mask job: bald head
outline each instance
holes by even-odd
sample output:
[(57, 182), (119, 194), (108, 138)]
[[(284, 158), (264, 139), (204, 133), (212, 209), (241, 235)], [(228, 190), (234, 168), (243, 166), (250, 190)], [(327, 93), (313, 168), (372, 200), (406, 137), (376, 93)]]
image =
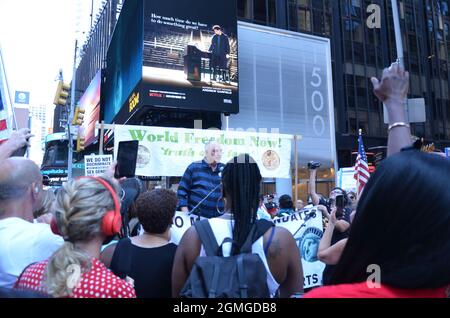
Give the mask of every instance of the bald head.
[(20, 157), (13, 157), (5, 160), (0, 163), (0, 202), (20, 198), (24, 196), (29, 188), (34, 185), (38, 187), (40, 192), (42, 185), (42, 179), (39, 168), (34, 162), (28, 159)]

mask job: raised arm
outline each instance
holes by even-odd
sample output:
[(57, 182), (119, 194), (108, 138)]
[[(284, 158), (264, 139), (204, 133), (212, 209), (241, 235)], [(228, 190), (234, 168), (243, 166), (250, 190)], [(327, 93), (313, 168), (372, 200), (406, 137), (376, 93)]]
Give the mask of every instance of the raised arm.
[(315, 169), (311, 169), (309, 170), (310, 174), (310, 178), (308, 188), (309, 186), (309, 193), (311, 196), (311, 198), (314, 206), (319, 205), (320, 198), (316, 192), (316, 180), (317, 170)]
[(24, 128), (13, 132), (8, 140), (0, 146), (0, 161), (8, 158), (17, 150), (25, 146), (29, 147), (29, 139), (33, 136), (28, 128)]
[(331, 242), (334, 230), (338, 221), (335, 214), (337, 209), (333, 208), (332, 212), (331, 212), (328, 225), (320, 242), (318, 252), (318, 259), (326, 264), (331, 265), (337, 264), (339, 260), (346, 243), (346, 239), (342, 240), (331, 246)]
[(407, 96), (409, 85), (409, 73), (404, 70), (404, 68), (397, 63), (393, 63), (389, 68), (384, 69), (381, 81), (375, 78), (371, 78), (374, 88), (374, 93), (378, 98), (382, 102), (386, 105), (389, 119), (388, 146), (387, 156), (400, 152), (402, 148), (407, 147), (411, 145), (411, 132), (405, 110), (405, 104), (407, 101)]

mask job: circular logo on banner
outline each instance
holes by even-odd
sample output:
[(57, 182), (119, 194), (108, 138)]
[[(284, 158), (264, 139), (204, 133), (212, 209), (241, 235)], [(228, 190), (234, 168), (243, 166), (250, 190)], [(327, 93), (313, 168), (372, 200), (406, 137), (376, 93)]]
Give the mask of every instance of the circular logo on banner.
[(142, 145), (139, 145), (138, 149), (137, 164), (137, 168), (144, 168), (150, 161), (151, 156), (150, 151), (148, 148)]
[(315, 227), (308, 227), (302, 236), (299, 240), (299, 247), (301, 254), (302, 259), (308, 262), (314, 262), (318, 261), (317, 255), (320, 241), (323, 235), (323, 231)]
[(275, 170), (279, 168), (280, 164), (280, 158), (279, 156), (275, 151), (271, 150), (267, 150), (262, 156), (262, 162), (264, 166), (267, 170)]
[(23, 93), (19, 93), (18, 95), (18, 99), (22, 102), (26, 100), (26, 94), (22, 92)]

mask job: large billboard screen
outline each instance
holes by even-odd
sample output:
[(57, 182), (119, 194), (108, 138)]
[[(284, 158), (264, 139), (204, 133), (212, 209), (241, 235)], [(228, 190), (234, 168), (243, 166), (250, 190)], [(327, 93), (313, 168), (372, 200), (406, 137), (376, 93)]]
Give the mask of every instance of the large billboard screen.
[(99, 121), (100, 113), (101, 72), (100, 70), (93, 79), (78, 103), (78, 107), (79, 107), (85, 111), (84, 116), (84, 120), (83, 125), (79, 127), (79, 134), (85, 137), (85, 145), (86, 147), (93, 143), (97, 139), (98, 135), (98, 130), (95, 129), (95, 124)]
[(143, 6), (142, 1), (126, 1), (123, 7), (118, 21), (115, 28), (113, 37), (110, 43), (107, 54), (107, 58), (106, 79), (103, 87), (105, 100), (103, 117), (106, 123), (112, 123), (115, 117), (127, 100), (129, 95), (138, 84), (142, 76), (142, 41), (143, 23), (142, 14)]
[(144, 104), (153, 106), (232, 113), (239, 112), (238, 97), (238, 46), (236, 0), (200, 0), (190, 1), (168, 0), (161, 1), (147, 0), (144, 6), (143, 78), (141, 89)]

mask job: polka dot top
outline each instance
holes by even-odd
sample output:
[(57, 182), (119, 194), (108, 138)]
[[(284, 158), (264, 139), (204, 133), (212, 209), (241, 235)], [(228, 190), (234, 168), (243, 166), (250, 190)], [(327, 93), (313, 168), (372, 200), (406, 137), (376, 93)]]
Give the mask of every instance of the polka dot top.
[[(135, 291), (133, 286), (116, 276), (109, 270), (99, 260), (94, 258), (92, 261), (92, 265), (90, 271), (81, 274), (81, 277), (78, 283), (69, 296), (71, 298), (136, 298)], [(48, 263), (48, 260), (34, 264), (28, 267), (16, 283), (14, 288), (21, 290), (29, 290), (42, 293), (46, 293), (43, 283), (46, 267)], [(68, 284), (72, 283), (70, 275), (68, 279)]]

